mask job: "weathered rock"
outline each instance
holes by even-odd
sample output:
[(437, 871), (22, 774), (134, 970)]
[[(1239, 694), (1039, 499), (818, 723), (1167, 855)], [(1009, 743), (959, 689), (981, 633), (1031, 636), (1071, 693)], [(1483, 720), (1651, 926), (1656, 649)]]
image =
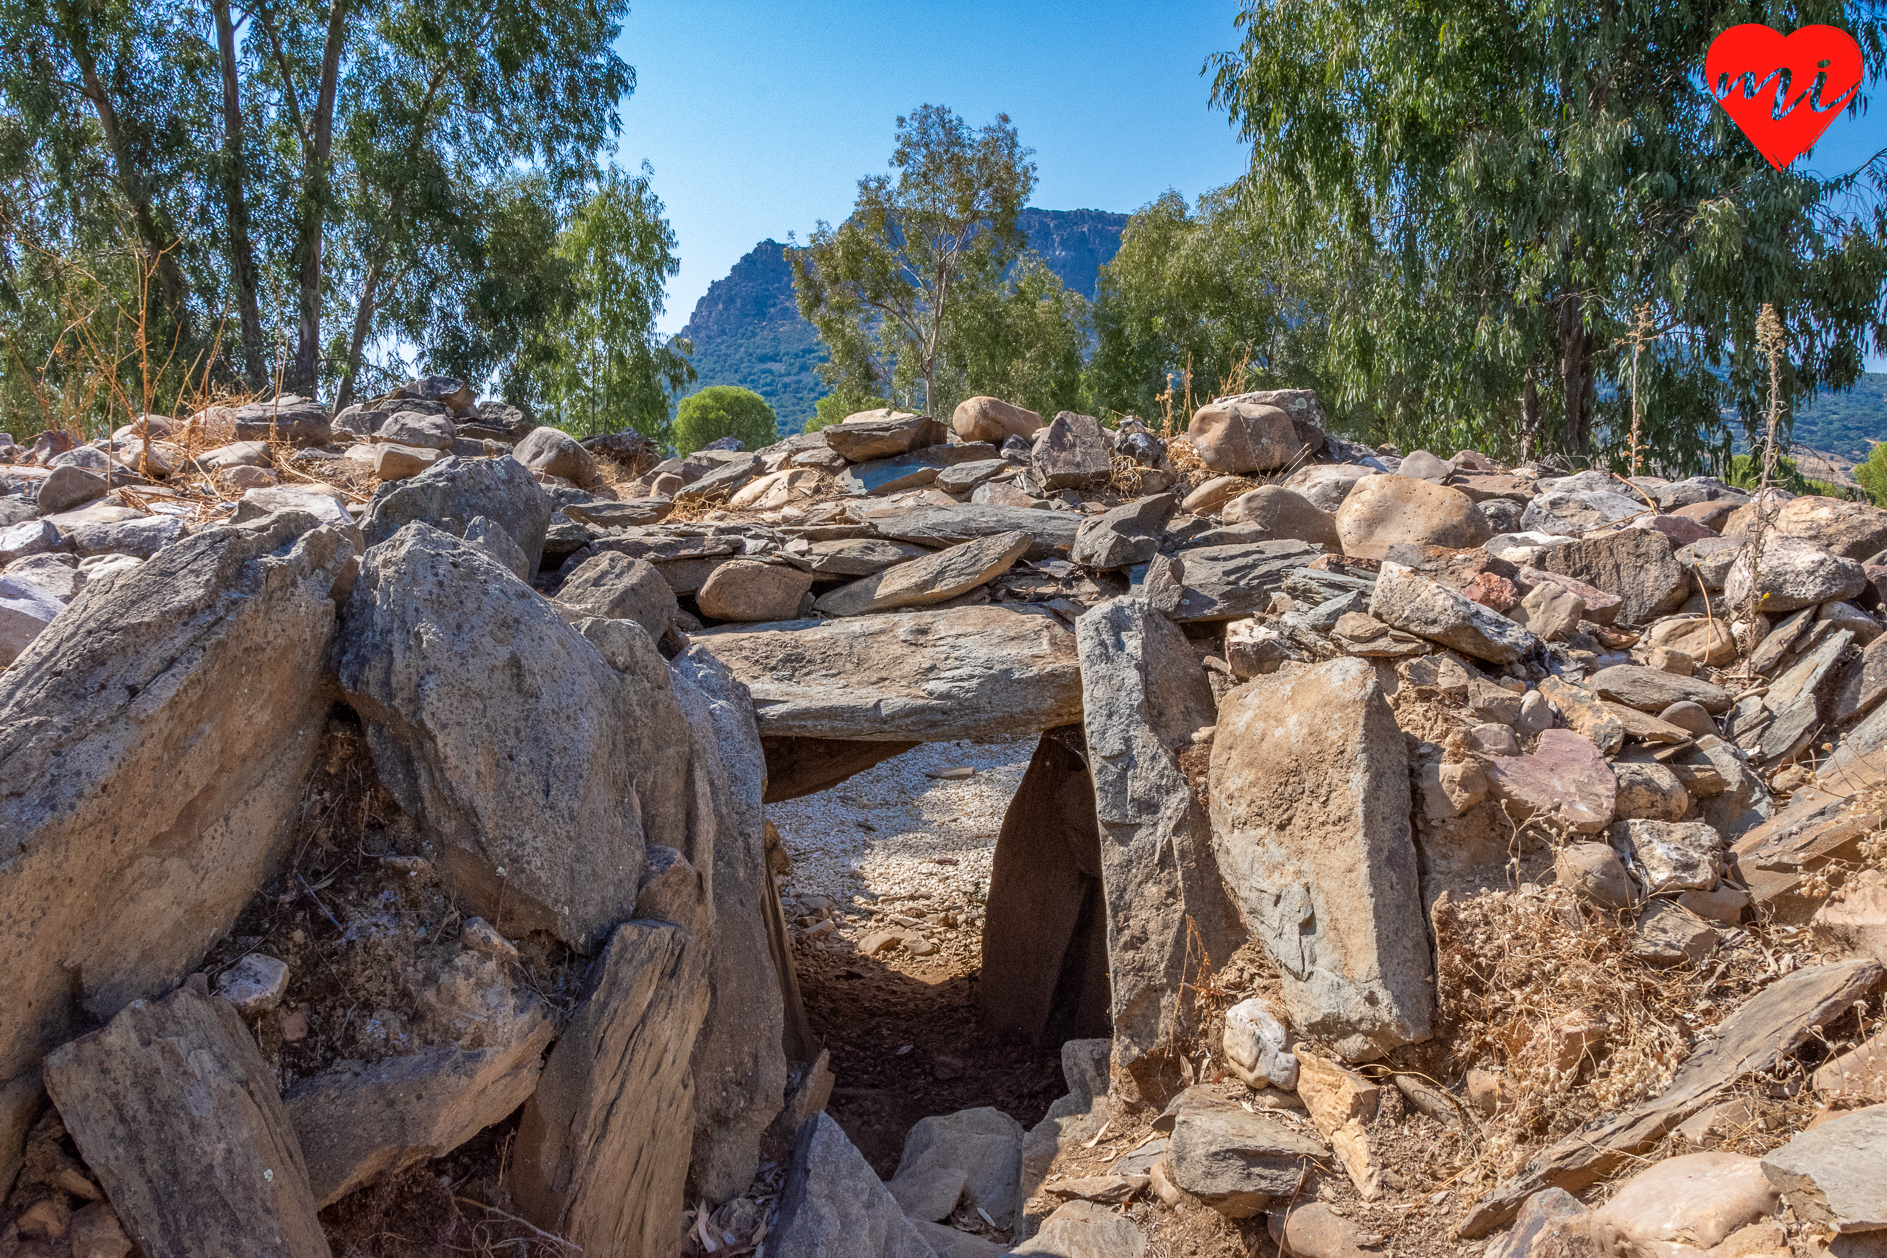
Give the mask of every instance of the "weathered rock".
[(1705, 822), (1632, 819), (1623, 822), (1619, 845), (1631, 853), (1640, 868), (1647, 892), (1653, 895), (1673, 891), (1711, 889), (1723, 871), (1721, 837)]
[(14, 1079), (82, 1024), (108, 1018), (132, 1000), (155, 995), (183, 978), (277, 866), (291, 835), (300, 791), (319, 738), (327, 702), (316, 695), (335, 617), (332, 598), (352, 575), (352, 543), (306, 518), (280, 515), (259, 529), (211, 527), (130, 570), (93, 581), (0, 677), (0, 964), (9, 997), (0, 1004), (0, 1080)]
[(556, 428), (545, 426), (534, 429), (514, 445), (511, 457), (531, 471), (569, 480), (580, 488), (589, 489), (601, 483), (601, 474), (592, 455), (572, 437)]
[(902, 1212), (896, 1200), (834, 1121), (822, 1111), (800, 1126), (775, 1223), (767, 1237), (767, 1251), (775, 1258), (934, 1258), (934, 1252)]
[(618, 926), (592, 969), (590, 990), (545, 1062), (537, 1088), (524, 1108), (507, 1183), (522, 1212), (538, 1225), (595, 1254), (668, 1253), (682, 1208), (688, 1159), (680, 1154), (690, 1144), (694, 1091), (688, 1061), (708, 1002), (705, 946), (678, 924), (629, 920)]
[(810, 468), (792, 468), (760, 476), (733, 494), (727, 503), (732, 510), (775, 511), (791, 503), (811, 496), (818, 492), (822, 479), (818, 472)]
[(1062, 410), (1035, 444), (1035, 462), (1047, 490), (1097, 488), (1108, 480), (1111, 464), (1110, 442), (1095, 418)]
[(65, 608), (65, 603), (39, 583), (22, 575), (9, 574), (0, 577), (0, 664), (9, 664), (28, 648)]
[[(1505, 617), (1399, 563), (1384, 562), (1369, 607), (1369, 614), (1391, 626), (1455, 649), (1467, 655), (1493, 663), (1510, 663), (1539, 650), (1539, 639)], [(1404, 481), (1417, 486), (1426, 482)]]
[(1650, 627), (1645, 636), (1646, 643), (1684, 652), (1697, 662), (1715, 667), (1725, 665), (1736, 657), (1737, 647), (1727, 621), (1710, 617), (1697, 616), (1663, 620)]
[(1014, 472), (1016, 466), (1005, 459), (980, 459), (972, 462), (957, 464), (942, 470), (934, 483), (936, 487), (946, 493), (958, 495), (967, 494), (986, 482)]
[(1063, 1042), (1060, 1063), (1069, 1092), (1051, 1103), (1043, 1120), (1030, 1129), (1024, 1140), (1022, 1192), (1025, 1198), (1034, 1196), (1059, 1150), (1089, 1140), (1101, 1132), (1112, 1117), (1113, 1104), (1109, 1095), (1111, 1043), (1106, 1037)]
[(1245, 1219), (1260, 1213), (1273, 1198), (1293, 1196), (1297, 1192), (1305, 1161), (1326, 1157), (1325, 1147), (1274, 1118), (1247, 1111), (1228, 1101), (1183, 1107), (1175, 1119), (1169, 1144), (1166, 1170), (1171, 1183), (1232, 1219)]
[(1222, 518), (1229, 524), (1239, 523), (1256, 525), (1269, 538), (1297, 540), (1337, 550), (1341, 545), (1333, 515), (1313, 504), (1295, 492), (1275, 485), (1267, 485), (1243, 494), (1224, 505)]
[(483, 515), (507, 530), (523, 552), (534, 575), (541, 560), (554, 504), (525, 468), (514, 459), (445, 459), (420, 475), (394, 485), (381, 485), (370, 501), (360, 524), (366, 546), (383, 543), (411, 521), (420, 520), (454, 536), (462, 536), (473, 519)]
[(1284, 1211), (1272, 1211), (1267, 1220), (1267, 1227), (1280, 1252), (1299, 1258), (1369, 1258), (1370, 1252), (1361, 1246), (1372, 1241), (1355, 1223), (1321, 1203), (1295, 1205)]
[(977, 990), (985, 1025), (1047, 1045), (1107, 1033), (1109, 1003), (1105, 914), (1094, 790), (1078, 726), (1044, 732), (1003, 820), (992, 863), (982, 936), (982, 977)]
[(1760, 1167), (1798, 1216), (1846, 1234), (1887, 1230), (1887, 1179), (1881, 1172), (1887, 1164), (1887, 1106), (1876, 1105), (1824, 1122), (1801, 1132), (1782, 1147), (1764, 1156)]
[(1732, 1233), (1775, 1212), (1779, 1197), (1756, 1158), (1715, 1151), (1684, 1155), (1661, 1161), (1632, 1177), (1601, 1207), (1593, 1212), (1591, 1221), (1595, 1239), (1610, 1253), (1660, 1253), (1680, 1243), (1695, 1250), (1713, 1249)]
[(1374, 1120), (1378, 1110), (1380, 1089), (1359, 1075), (1336, 1064), (1308, 1054), (1301, 1056), (1298, 1092), (1318, 1130), (1330, 1141), (1334, 1155), (1344, 1168), (1360, 1196), (1367, 1200), (1378, 1200), (1382, 1193), (1382, 1169), (1371, 1146), (1366, 1124)]
[(1887, 1102), (1887, 1032), (1879, 1032), (1857, 1047), (1833, 1058), (1814, 1072), (1813, 1081), (1816, 1092), (1829, 1099), (1859, 1099), (1874, 1102)]
[(813, 573), (831, 576), (864, 576), (879, 572), (896, 564), (931, 553), (928, 548), (908, 543), (871, 538), (817, 541), (810, 543), (805, 551), (795, 557)]
[[(1805, 750), (1814, 734), (1832, 714), (1834, 698), (1842, 677), (1842, 667), (1852, 656), (1853, 632), (1843, 629), (1830, 634), (1772, 682), (1761, 703), (1774, 717), (1760, 735), (1759, 754), (1765, 762), (1776, 763)], [(1743, 740), (1739, 724), (1738, 742), (1748, 746)]]
[(1557, 814), (1580, 833), (1592, 834), (1603, 830), (1613, 819), (1616, 803), (1616, 778), (1613, 770), (1591, 741), (1571, 730), (1547, 729), (1540, 733), (1533, 753), (1494, 760), (1486, 767), (1493, 795), (1514, 805), (1517, 815)]
[(407, 446), (450, 451), (456, 436), (456, 429), (452, 422), (443, 416), (426, 414), (410, 411), (398, 411), (391, 415), (374, 430), (373, 439), (377, 442), (390, 442)]
[(715, 567), (697, 591), (696, 600), (703, 615), (718, 620), (746, 623), (760, 623), (792, 620), (799, 612), (803, 600), (811, 589), (812, 577), (791, 567), (748, 560), (736, 559)]
[(1298, 1059), (1288, 1051), (1288, 1031), (1262, 999), (1252, 997), (1227, 1010), (1222, 1045), (1227, 1059), (1235, 1074), (1250, 1087), (1260, 1088), (1270, 1084), (1288, 1092), (1296, 1089), (1300, 1070)]
[(1352, 464), (1310, 464), (1295, 471), (1281, 483), (1283, 488), (1299, 494), (1313, 506), (1334, 516), (1358, 481), (1366, 477), (1378, 474), (1373, 468)]
[(1769, 984), (1717, 1026), (1715, 1037), (1700, 1044), (1679, 1068), (1663, 1094), (1637, 1105), (1594, 1120), (1537, 1155), (1522, 1172), (1502, 1183), (1479, 1202), (1458, 1231), (1471, 1239), (1506, 1224), (1529, 1196), (1547, 1186), (1578, 1192), (1618, 1169), (1745, 1076), (1767, 1069), (1834, 1017), (1846, 1012), (1857, 995), (1871, 989), (1883, 972), (1878, 962), (1857, 961), (1802, 969)]
[(184, 537), (190, 531), (184, 521), (175, 517), (156, 516), (108, 521), (80, 522), (60, 529), (66, 548), (83, 557), (112, 554), (127, 554), (145, 560)]
[(1360, 1060), (1429, 1036), (1432, 1014), (1429, 961), (1409, 819), (1411, 806), (1406, 748), (1372, 665), (1344, 658), (1307, 670), (1257, 679), (1232, 692), (1222, 702), (1212, 749), (1210, 791), (1213, 845), (1248, 932), (1266, 944), (1282, 974), (1292, 1024), (1305, 1034), (1330, 1038), (1344, 1056)]
[(1529, 503), (1522, 517), (1522, 528), (1527, 531), (1567, 536), (1580, 534), (1652, 510), (1643, 501), (1618, 493), (1601, 490), (1570, 492), (1543, 492)]
[(933, 547), (942, 547), (1016, 530), (1029, 532), (1035, 541), (1025, 557), (1031, 560), (1068, 555), (1084, 517), (1071, 512), (1042, 510), (1024, 507), (970, 504), (950, 506), (927, 505), (885, 516), (873, 516), (872, 523), (883, 537)]
[(1729, 709), (1731, 696), (1721, 688), (1699, 678), (1685, 677), (1641, 665), (1619, 664), (1601, 670), (1592, 676), (1587, 683), (1590, 689), (1604, 698), (1643, 712), (1654, 713), (1668, 709), (1672, 704), (1685, 701), (1698, 703), (1708, 713), (1720, 713)]
[(1383, 559), (1392, 545), (1403, 544), (1470, 548), (1479, 546), (1492, 536), (1492, 528), (1481, 511), (1468, 496), (1454, 489), (1411, 478), (1396, 476), (1375, 476), (1358, 480), (1336, 513), (1334, 522), (1346, 556)]
[(882, 496), (931, 484), (940, 478), (943, 469), (967, 463), (985, 461), (996, 455), (995, 447), (982, 443), (930, 446), (910, 453), (847, 466), (836, 478), (841, 488), (855, 495)]
[(1615, 619), (1624, 625), (1642, 625), (1681, 606), (1689, 590), (1688, 574), (1676, 560), (1670, 539), (1660, 532), (1637, 529), (1625, 529), (1577, 540), (1544, 553), (1540, 562), (1547, 571), (1563, 574), (1623, 599)]
[(318, 402), (292, 395), (282, 395), (268, 401), (260, 401), (236, 407), (211, 407), (197, 413), (186, 423), (186, 431), (200, 444), (254, 441), (282, 441), (299, 447), (327, 445), (333, 432), (327, 409)]
[(404, 480), (422, 473), (448, 456), (439, 449), (388, 442), (374, 445), (372, 468), (374, 475), (383, 482)]
[[(1015, 1119), (995, 1108), (983, 1107), (920, 1119), (907, 1134), (897, 1172), (889, 1186), (894, 1196), (904, 1201), (899, 1185), (910, 1187), (956, 1171), (962, 1174), (961, 1199), (963, 1209), (981, 1212), (1000, 1229), (1012, 1228), (1023, 1201), (1020, 1193), (1024, 1131)], [(958, 1203), (953, 1197), (938, 1220)]]
[(567, 519), (599, 528), (636, 527), (659, 523), (672, 513), (674, 505), (671, 499), (657, 496), (620, 500), (601, 499), (586, 503), (565, 503), (560, 506), (561, 513)]
[(616, 552), (605, 551), (592, 556), (575, 569), (557, 592), (557, 603), (583, 615), (634, 621), (654, 640), (659, 641), (671, 628), (678, 610), (674, 593), (653, 564)]
[(834, 590), (818, 598), (814, 605), (819, 612), (835, 616), (855, 616), (902, 607), (910, 607), (941, 602), (965, 593), (1008, 571), (1033, 545), (1031, 534), (1018, 531), (970, 541), (897, 565)]
[[(666, 668), (646, 634), (625, 620), (588, 621), (629, 635), (627, 659), (609, 660), (537, 594), (477, 550), (421, 522), (367, 552), (339, 645), (335, 669), (349, 702), (364, 719), (380, 778), (437, 847), (439, 872), (463, 903), (507, 934), (543, 929), (582, 951), (598, 947), (634, 907), (646, 838), (674, 845), (683, 825), (688, 741)], [(492, 746), (510, 749), (503, 758), (490, 757)]]
[(863, 733), (878, 741), (1011, 737), (1077, 721), (1081, 714), (1081, 680), (1073, 636), (1052, 612), (1034, 608), (990, 606), (823, 621), (802, 621), (756, 629), (717, 629), (693, 637), (721, 660), (752, 690), (761, 733), (770, 737), (856, 738)]
[(1140, 1258), (1145, 1253), (1146, 1243), (1140, 1228), (1129, 1218), (1092, 1202), (1077, 1200), (1062, 1205), (1049, 1216), (1036, 1236), (1007, 1251), (1011, 1258)]
[[(696, 1095), (690, 1177), (698, 1193), (717, 1203), (736, 1195), (750, 1183), (759, 1166), (761, 1138), (781, 1108), (787, 1085), (785, 990), (767, 939), (767, 910), (778, 903), (767, 875), (764, 800), (767, 766), (748, 691), (717, 658), (694, 646), (673, 661), (674, 686), (697, 742), (694, 763), (697, 809), (703, 796), (712, 801), (713, 834), (701, 835), (693, 859), (710, 865), (714, 923), (708, 972), (710, 1001), (690, 1063)], [(795, 990), (793, 1018), (802, 1018)]]
[(233, 1007), (185, 986), (159, 1001), (133, 1001), (100, 1030), (61, 1047), (45, 1061), (46, 1083), (62, 1119), (131, 1237), (149, 1258), (243, 1254), (324, 1258), (331, 1252), (319, 1223), (299, 1145), (285, 1113), (273, 1075)]
[[(1268, 607), (1270, 595), (1281, 589), (1287, 576), (1318, 558), (1318, 548), (1296, 541), (1282, 540), (1192, 548), (1177, 556), (1182, 565), (1183, 592), (1170, 616), (1177, 621), (1226, 620), (1248, 615)], [(1134, 568), (1134, 576), (1139, 577), (1142, 569)]]
[(309, 1182), (317, 1205), (324, 1208), (367, 1183), (455, 1149), (483, 1129), (505, 1119), (531, 1096), (539, 1077), (544, 1052), (552, 1038), (556, 1025), (539, 1001), (530, 1031), (509, 1042), (476, 1049), (445, 1047), (382, 1061), (359, 1071), (337, 1071), (301, 1080), (284, 1097), (288, 1117), (307, 1160)]
[[(1867, 559), (1887, 547), (1887, 511), (1870, 504), (1807, 494), (1769, 507), (1774, 516), (1768, 524), (1769, 537), (1799, 538), (1840, 557), (1857, 561)], [(1726, 537), (1752, 539), (1757, 529), (1757, 508), (1751, 505), (1738, 508), (1718, 530)]]
[(104, 475), (76, 466), (66, 465), (53, 468), (50, 474), (41, 484), (37, 500), (41, 513), (52, 514), (68, 511), (103, 497), (112, 486)]
[(1171, 520), (1177, 505), (1172, 494), (1158, 494), (1140, 498), (1112, 509), (1083, 523), (1077, 535), (1072, 554), (1073, 562), (1103, 569), (1123, 568), (1148, 562), (1158, 553), (1167, 523)]
[(884, 408), (850, 414), (840, 424), (829, 425), (820, 432), (828, 447), (850, 462), (858, 463), (909, 453), (914, 450), (939, 444), (945, 440), (945, 426), (926, 416)]
[(1868, 957), (1887, 965), (1887, 876), (1877, 869), (1863, 869), (1853, 873), (1815, 913), (1810, 923), (1811, 934), (1822, 950), (1835, 956)]
[(289, 972), (287, 965), (278, 959), (261, 953), (250, 953), (218, 977), (217, 993), (245, 1016), (253, 1016), (277, 1007), (286, 991)]
[(993, 397), (975, 395), (958, 404), (952, 415), (952, 426), (959, 437), (967, 442), (988, 442), (999, 446), (1010, 437), (1029, 438), (1044, 425), (1040, 415)]
[(1240, 936), (1213, 851), (1212, 828), (1178, 763), (1178, 753), (1191, 745), (1193, 734), (1216, 720), (1210, 688), (1183, 633), (1142, 599), (1126, 597), (1098, 605), (1076, 621), (1085, 730), (1102, 839), (1101, 862), (1106, 898), (1115, 1063), (1149, 1092), (1158, 1092), (1157, 1072), (1171, 1034), (1189, 1034), (1197, 1016), (1180, 987), (1190, 951), (1201, 946), (1211, 956), (1230, 956)]
[(1276, 406), (1227, 401), (1214, 402), (1198, 409), (1191, 418), (1187, 435), (1200, 458), (1213, 472), (1236, 474), (1269, 471), (1287, 466), (1304, 449), (1288, 412)]
[(1713, 953), (1720, 940), (1718, 932), (1696, 915), (1673, 901), (1653, 899), (1638, 920), (1631, 942), (1631, 954), (1639, 960), (1654, 966), (1699, 966)]
[(1757, 611), (1764, 614), (1788, 612), (1830, 601), (1852, 599), (1868, 586), (1861, 563), (1835, 555), (1801, 538), (1771, 535), (1765, 538), (1754, 578), (1751, 572), (1753, 551), (1747, 545), (1738, 554), (1724, 580), (1723, 597), (1731, 608), (1742, 608), (1754, 593)]
[(1617, 787), (1615, 814), (1621, 820), (1641, 819), (1661, 823), (1678, 823), (1689, 810), (1691, 802), (1689, 793), (1675, 772), (1663, 764), (1621, 761), (1614, 764)]
[(1620, 719), (1591, 691), (1557, 677), (1549, 676), (1542, 679), (1538, 688), (1539, 693), (1552, 703), (1570, 728), (1592, 742), (1603, 755), (1610, 756), (1616, 753), (1624, 743), (1625, 729)]
[(1627, 909), (1639, 899), (1639, 891), (1616, 852), (1607, 844), (1592, 842), (1566, 844), (1555, 853), (1554, 868), (1557, 882), (1594, 904), (1613, 909)]

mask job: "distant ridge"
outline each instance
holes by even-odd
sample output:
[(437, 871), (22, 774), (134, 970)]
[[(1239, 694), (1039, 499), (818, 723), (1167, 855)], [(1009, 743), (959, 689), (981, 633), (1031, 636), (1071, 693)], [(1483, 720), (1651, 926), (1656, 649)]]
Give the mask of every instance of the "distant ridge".
[[(711, 283), (680, 334), (693, 342), (697, 389), (715, 385), (736, 385), (752, 389), (768, 399), (787, 432), (800, 431), (827, 390), (813, 369), (826, 358), (813, 327), (798, 315), (791, 279), (780, 242), (766, 239), (737, 261), (726, 276)], [(1020, 222), (1032, 247), (1067, 286), (1092, 299), (1099, 267), (1113, 258), (1129, 215), (1088, 209), (1058, 211), (1029, 208), (1021, 212)]]

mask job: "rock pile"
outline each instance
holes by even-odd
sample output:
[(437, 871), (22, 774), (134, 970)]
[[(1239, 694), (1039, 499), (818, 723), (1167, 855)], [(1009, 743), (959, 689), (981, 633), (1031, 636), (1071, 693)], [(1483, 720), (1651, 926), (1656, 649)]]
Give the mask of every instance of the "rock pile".
[[(1674, 481), (1362, 447), (1331, 435), (1310, 392), (1246, 393), (1201, 407), (1184, 438), (972, 397), (950, 420), (881, 409), (756, 451), (716, 448), (669, 460), (632, 433), (578, 441), (437, 376), (335, 414), (295, 396), (135, 422), (91, 444), (52, 430), (0, 457), (0, 881), (0, 1256), (379, 1252), (390, 1196), (451, 1185), (433, 1252), (450, 1252), (464, 1209), (519, 1252), (962, 1256), (1190, 1252), (1391, 1253), (1393, 1230), (1500, 1256), (1863, 1254), (1887, 1242), (1886, 852), (1887, 510), (1778, 493), (1762, 504), (1707, 476)], [(986, 1023), (1061, 1051), (1068, 1093), (1032, 1128), (988, 1106), (922, 1118), (885, 1181), (823, 1109), (835, 1082), (805, 1013), (796, 970), (807, 956), (935, 951), (922, 918), (860, 920), (802, 887), (783, 907), (766, 805), (821, 791), (926, 741), (1037, 739), (977, 905)], [(1604, 1201), (1575, 1196), (1629, 1171)]]

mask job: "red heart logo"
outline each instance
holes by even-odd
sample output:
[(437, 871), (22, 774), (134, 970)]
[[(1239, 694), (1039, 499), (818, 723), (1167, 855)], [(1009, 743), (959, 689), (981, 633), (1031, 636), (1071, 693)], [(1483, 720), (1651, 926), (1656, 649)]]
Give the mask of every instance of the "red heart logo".
[(1808, 25), (1786, 37), (1761, 24), (1742, 24), (1727, 29), (1714, 40), (1706, 55), (1705, 78), (1712, 95), (1773, 166), (1780, 171), (1814, 144), (1858, 89), (1862, 74), (1862, 56), (1857, 42), (1843, 30), (1827, 25)]

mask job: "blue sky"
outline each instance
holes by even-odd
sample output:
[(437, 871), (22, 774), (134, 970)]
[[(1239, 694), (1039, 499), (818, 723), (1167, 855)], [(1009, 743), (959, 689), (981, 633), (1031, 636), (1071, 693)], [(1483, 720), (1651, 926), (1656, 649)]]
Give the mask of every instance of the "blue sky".
[[(956, 0), (907, 1), (807, 0), (792, 6), (740, 0), (634, 0), (617, 49), (637, 69), (637, 89), (623, 108), (618, 162), (630, 168), (647, 159), (679, 240), (681, 272), (671, 283), (663, 331), (678, 331), (709, 284), (758, 241), (845, 217), (861, 175), (886, 169), (896, 116), (921, 103), (946, 103), (975, 125), (1006, 111), (1038, 155), (1037, 207), (1133, 211), (1171, 186), (1191, 198), (1239, 175), (1247, 157), (1221, 113), (1208, 107), (1209, 81), (1199, 72), (1210, 54), (1235, 47), (1237, 0), (1105, 0), (1079, 5)], [(1887, 95), (1876, 83), (1869, 117), (1839, 117), (1807, 160), (1821, 172), (1851, 169), (1887, 142)]]

